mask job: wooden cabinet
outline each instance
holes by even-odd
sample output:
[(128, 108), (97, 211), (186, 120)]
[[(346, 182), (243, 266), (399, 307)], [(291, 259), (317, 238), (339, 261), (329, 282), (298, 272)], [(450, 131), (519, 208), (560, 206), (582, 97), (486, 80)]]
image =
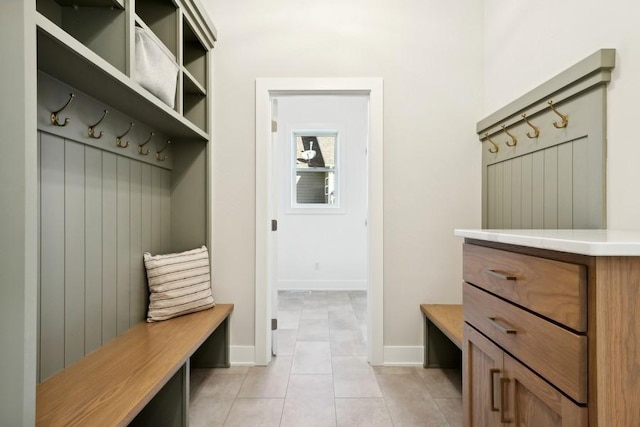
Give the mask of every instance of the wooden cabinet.
[(518, 426), (571, 427), (587, 427), (587, 409), (573, 402), (523, 364), (519, 362), (467, 323), (464, 327), (464, 337), (463, 390), (465, 427), (476, 427), (507, 426), (514, 424)]
[(464, 289), (463, 395), (466, 426), (486, 426), (502, 424), (524, 426), (556, 426), (625, 427), (637, 425), (640, 415), (640, 314), (640, 233), (608, 231), (548, 230), (549, 237), (539, 230), (509, 232), (462, 230), (457, 234), (465, 237), (463, 269)]
[(516, 425), (521, 426), (635, 426), (640, 416), (640, 376), (638, 368), (640, 349), (640, 256), (591, 256), (467, 238), (464, 247), (464, 290), (463, 309), (465, 322), (463, 344), (463, 395), (466, 426)]

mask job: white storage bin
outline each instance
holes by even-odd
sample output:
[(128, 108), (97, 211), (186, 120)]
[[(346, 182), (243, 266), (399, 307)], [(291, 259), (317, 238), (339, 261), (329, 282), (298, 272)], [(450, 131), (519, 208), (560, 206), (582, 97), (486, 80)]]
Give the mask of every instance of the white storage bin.
[(158, 44), (154, 38), (149, 35), (145, 29), (135, 26), (135, 67), (134, 80), (146, 89), (152, 93), (172, 108), (174, 108), (176, 95), (177, 79), (179, 67), (171, 56)]

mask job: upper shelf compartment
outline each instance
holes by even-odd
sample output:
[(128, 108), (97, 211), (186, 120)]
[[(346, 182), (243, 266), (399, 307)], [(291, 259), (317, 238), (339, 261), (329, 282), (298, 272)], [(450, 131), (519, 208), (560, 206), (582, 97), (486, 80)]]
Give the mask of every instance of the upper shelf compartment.
[(188, 72), (188, 76), (204, 90), (206, 95), (207, 79), (207, 50), (202, 43), (188, 20), (184, 18), (183, 23), (183, 65)]
[(38, 69), (119, 110), (132, 117), (144, 121), (171, 136), (204, 140), (208, 139), (210, 103), (208, 55), (216, 39), (215, 29), (198, 0), (36, 0), (37, 11), (36, 22), (38, 29)]
[(135, 13), (172, 54), (175, 59), (178, 55), (178, 10), (172, 0), (135, 0)]
[(142, 121), (171, 136), (199, 140), (209, 140), (207, 133), (169, 107), (107, 61), (61, 29), (61, 28), (39, 13), (37, 17), (38, 35), (38, 68), (44, 72), (117, 109), (123, 113)]
[(37, 11), (64, 31), (123, 73), (126, 71), (127, 56), (125, 39), (127, 24), (126, 15), (123, 4), (123, 0), (36, 0)]
[(207, 86), (208, 82), (207, 57), (207, 50), (202, 42), (195, 25), (184, 15), (182, 26), (183, 68), (183, 113), (185, 117), (201, 129), (206, 130), (208, 122)]

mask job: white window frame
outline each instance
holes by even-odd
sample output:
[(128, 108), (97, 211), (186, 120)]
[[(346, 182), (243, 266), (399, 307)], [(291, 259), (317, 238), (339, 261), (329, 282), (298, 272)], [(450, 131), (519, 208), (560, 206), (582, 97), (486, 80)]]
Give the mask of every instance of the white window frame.
[[(324, 123), (309, 125), (302, 124), (287, 127), (286, 133), (288, 141), (288, 161), (287, 165), (289, 172), (290, 189), (286, 206), (286, 213), (291, 214), (346, 214), (346, 201), (344, 196), (345, 190), (345, 182), (343, 170), (345, 150), (344, 145), (344, 141), (346, 141), (346, 129), (343, 124), (335, 123)], [(296, 185), (297, 165), (296, 136), (335, 136), (335, 161), (334, 174), (336, 182), (335, 190), (337, 195), (333, 204), (317, 203), (297, 203)]]

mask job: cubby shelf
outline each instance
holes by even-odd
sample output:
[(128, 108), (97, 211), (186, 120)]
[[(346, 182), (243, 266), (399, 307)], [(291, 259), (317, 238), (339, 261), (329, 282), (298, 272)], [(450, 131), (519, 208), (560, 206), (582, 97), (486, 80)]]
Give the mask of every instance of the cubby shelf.
[(183, 111), (184, 116), (203, 130), (207, 129), (207, 117), (208, 113), (207, 98), (207, 81), (208, 77), (207, 60), (207, 49), (205, 48), (200, 36), (194, 28), (198, 28), (195, 23), (189, 20), (185, 14), (182, 23), (182, 57), (183, 65), (182, 69)]
[(175, 3), (171, 0), (135, 0), (135, 13), (138, 18), (143, 21), (146, 25), (168, 50), (172, 52), (174, 58), (178, 56), (178, 46), (179, 42), (178, 31), (178, 9)]
[(127, 14), (120, 0), (116, 3), (112, 0), (81, 0), (77, 2), (69, 0), (36, 0), (36, 6), (38, 12), (66, 33), (94, 52), (122, 72), (126, 73), (127, 63), (126, 37), (127, 21)]
[(154, 39), (160, 48), (176, 62), (176, 54), (169, 49), (165, 44), (155, 33), (144, 21), (142, 18), (135, 14), (135, 24), (140, 27), (146, 30), (147, 34)]
[(183, 64), (192, 79), (200, 84), (204, 88), (206, 88), (207, 69), (206, 56), (207, 51), (193, 29), (193, 25), (185, 18), (183, 21)]
[(118, 109), (124, 113), (133, 116), (174, 137), (188, 138), (205, 141), (209, 139), (207, 132), (176, 112), (139, 85), (118, 69), (38, 12), (36, 19), (38, 28), (38, 68), (46, 73), (67, 83), (113, 107)]

